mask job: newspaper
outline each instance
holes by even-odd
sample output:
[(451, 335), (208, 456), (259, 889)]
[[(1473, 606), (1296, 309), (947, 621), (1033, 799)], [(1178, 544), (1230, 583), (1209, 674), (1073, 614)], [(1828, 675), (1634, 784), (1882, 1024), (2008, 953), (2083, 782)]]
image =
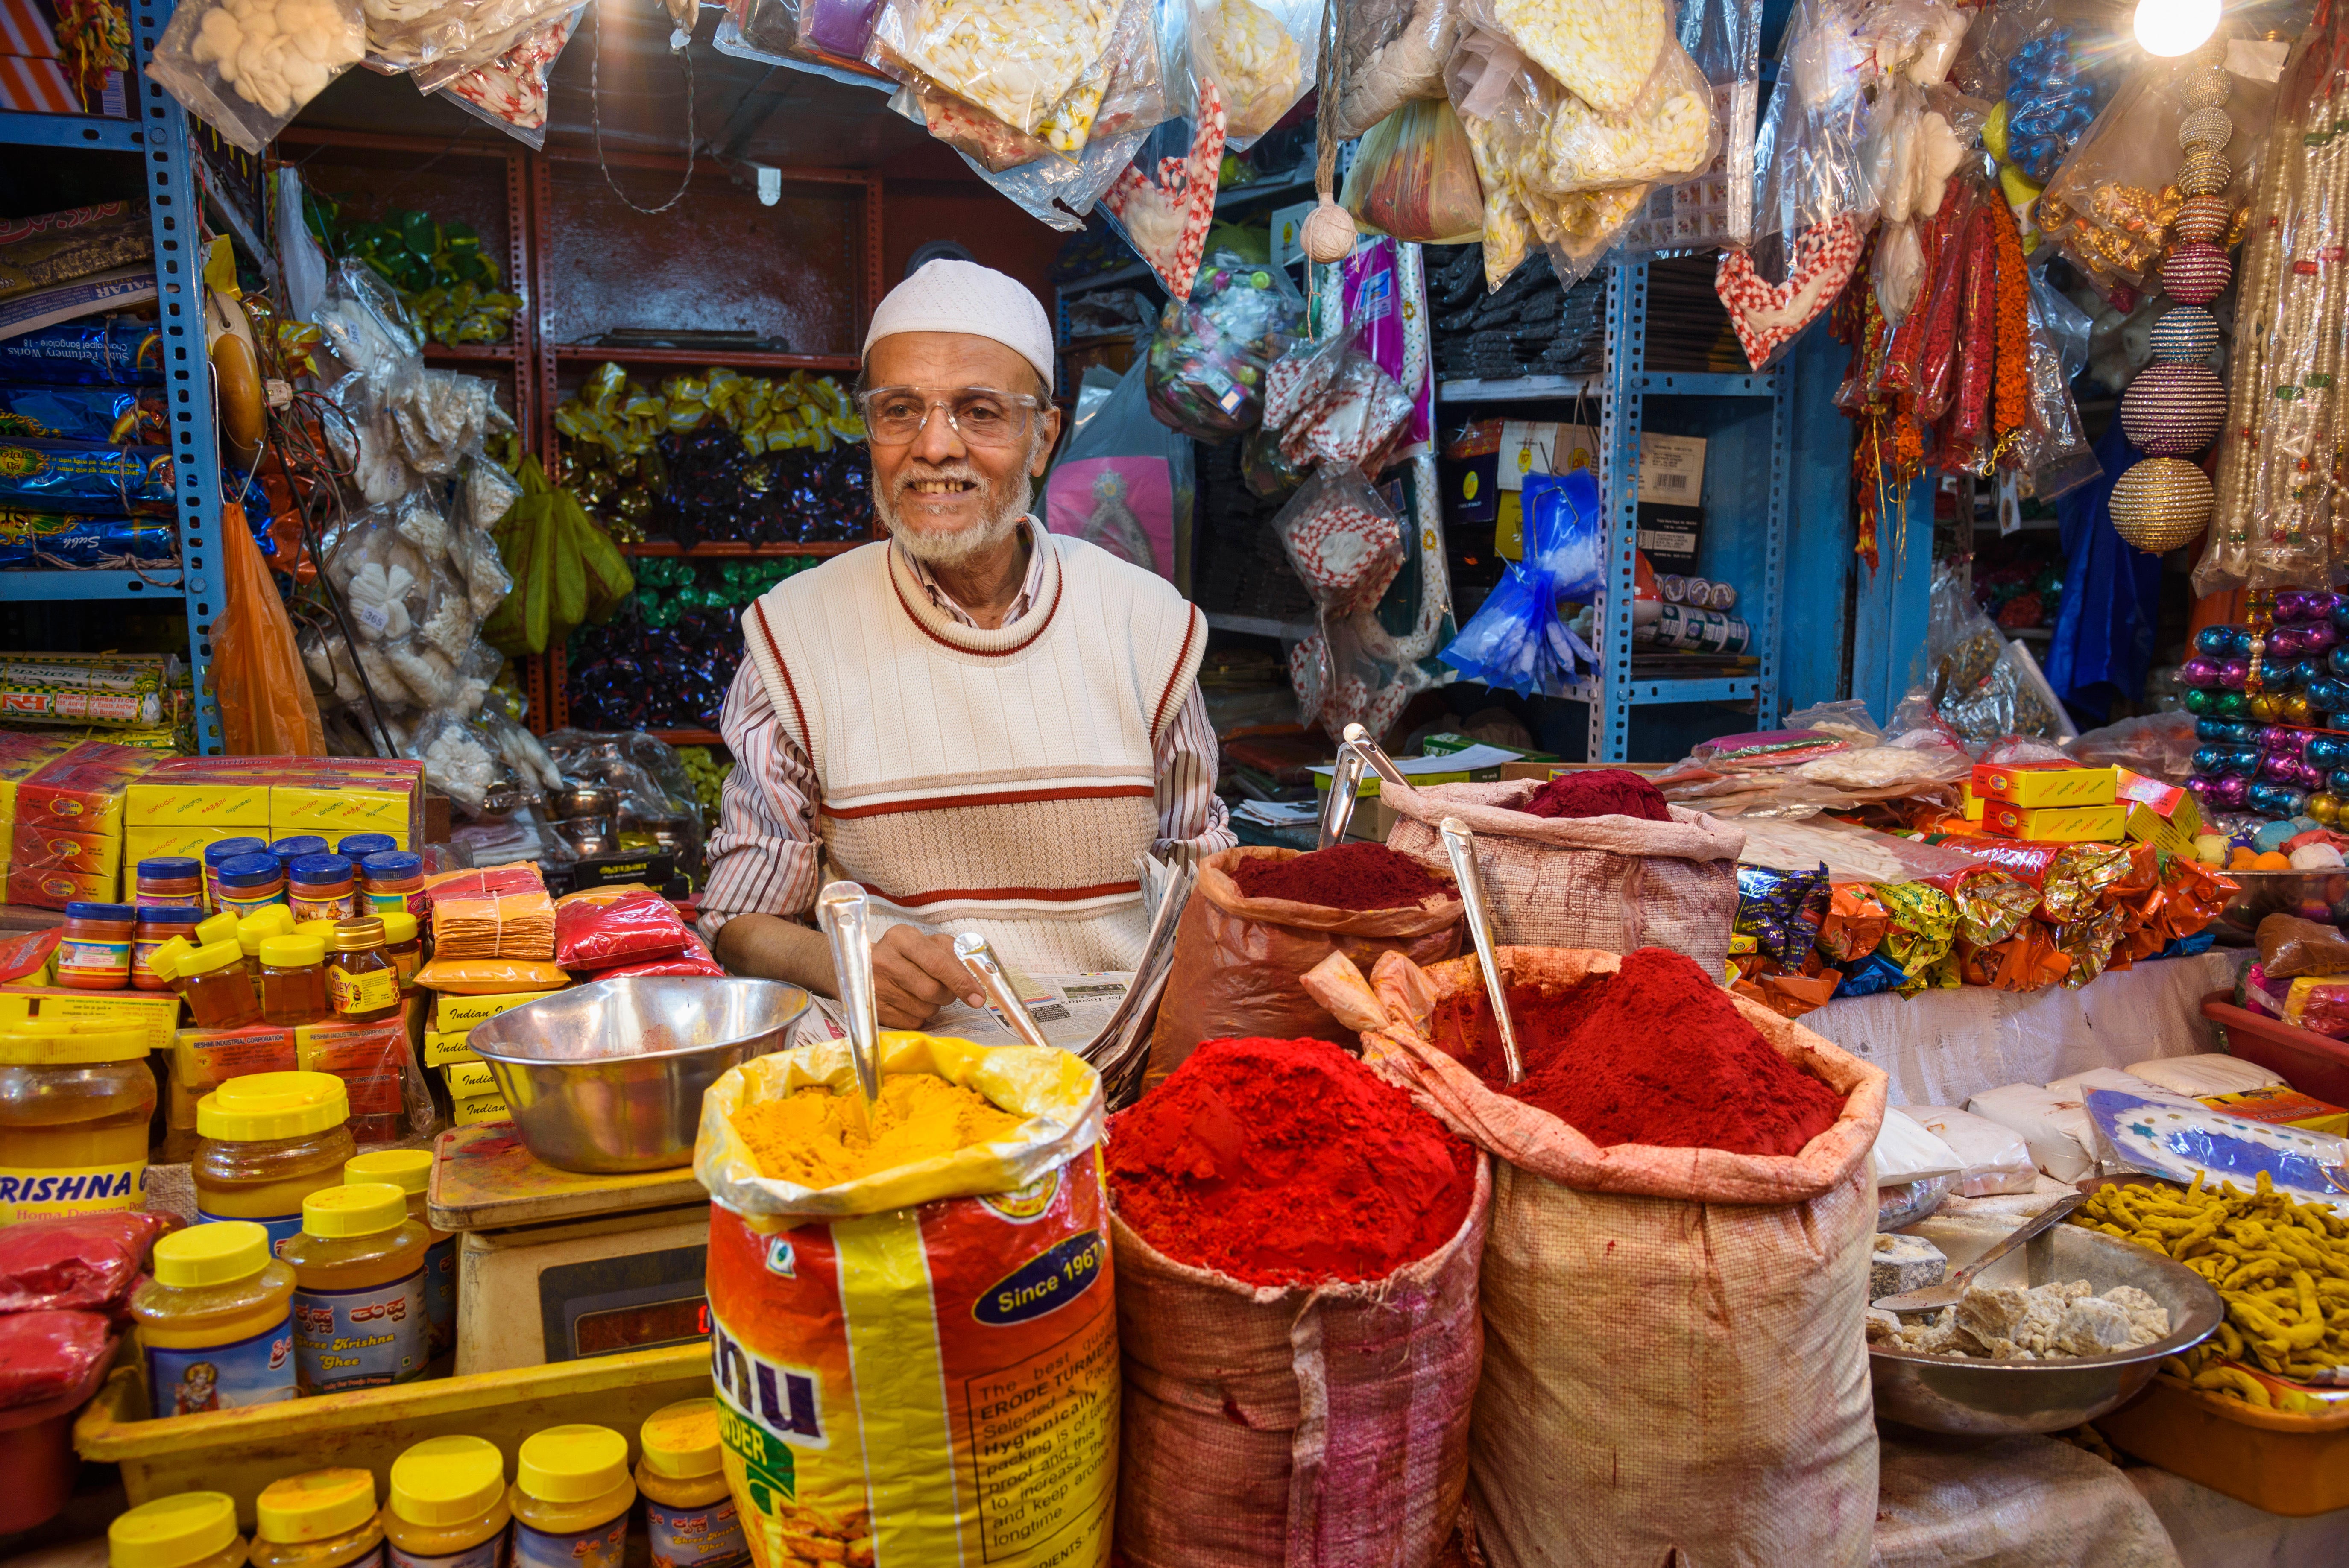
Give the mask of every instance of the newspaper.
[[(1081, 1055), (1113, 1020), (1130, 988), (1133, 975), (1126, 972), (1036, 977), (1006, 968), (1020, 999), (1050, 1044)], [(991, 1046), (1018, 1045), (1022, 1041), (991, 1007), (975, 1007), (958, 1001), (949, 1004), (921, 1027), (924, 1033)], [(795, 1044), (848, 1037), (843, 1007), (836, 999), (814, 995)]]

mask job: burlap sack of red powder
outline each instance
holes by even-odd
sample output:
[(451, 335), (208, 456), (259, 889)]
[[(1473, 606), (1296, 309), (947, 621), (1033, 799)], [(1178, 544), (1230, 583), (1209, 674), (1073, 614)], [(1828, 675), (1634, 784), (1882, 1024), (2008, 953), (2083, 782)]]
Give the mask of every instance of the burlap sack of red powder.
[[(1392, 956), (1380, 960), (1369, 985), (1320, 971), (1313, 985), (1361, 1024), (1366, 1061), (1413, 1088), (1436, 1115), (1501, 1160), (1482, 1270), (1486, 1357), (1473, 1418), (1469, 1504), (1488, 1562), (1602, 1567), (1640, 1563), (1849, 1564), (1868, 1563), (1878, 1494), (1877, 1447), (1863, 1318), (1877, 1209), (1870, 1154), (1887, 1105), (1887, 1076), (1806, 1028), (1739, 996), (1731, 1001), (1773, 1048), (1847, 1097), (1837, 1122), (1791, 1158), (1630, 1144), (1601, 1148), (1548, 1112), (1495, 1092), (1431, 1040), (1431, 1022), (1443, 998), (1483, 985), (1473, 958), (1423, 970)], [(1503, 947), (1495, 956), (1507, 984), (1569, 987), (1620, 965), (1611, 953)]]
[[(1452, 1533), (1467, 1479), (1470, 1408), (1484, 1357), (1478, 1278), (1494, 1193), (1489, 1163), (1479, 1161), (1475, 1195), (1460, 1229), (1444, 1246), (1378, 1281), (1308, 1288), (1259, 1286), (1165, 1257), (1113, 1214), (1112, 1222), (1123, 1381), (1117, 1541), (1132, 1568), (1286, 1568), (1289, 1564), (1376, 1564), (1430, 1568)], [(1222, 1500), (1211, 1514), (1202, 1514), (1202, 1498)]]
[(1302, 975), (1340, 951), (1366, 969), (1382, 952), (1398, 951), (1423, 964), (1449, 959), (1462, 951), (1462, 905), (1456, 898), (1432, 899), (1404, 909), (1350, 910), (1277, 899), (1250, 899), (1242, 893), (1229, 869), (1252, 857), (1291, 859), (1303, 851), (1244, 845), (1213, 854), (1201, 862), (1195, 894), (1180, 918), (1171, 971), (1156, 1019), (1144, 1085), (1154, 1085), (1179, 1066), (1201, 1041), (1227, 1037), (1321, 1038), (1343, 1041), (1347, 1032), (1298, 985)]
[(1381, 799), (1400, 816), (1387, 844), (1430, 868), (1449, 868), (1437, 827), (1446, 816), (1457, 816), (1476, 836), (1479, 861), (1498, 942), (1508, 944), (1628, 953), (1646, 945), (1681, 952), (1714, 976), (1723, 974), (1737, 903), (1736, 861), (1745, 841), (1743, 830), (1706, 814), (1673, 804), (1670, 823), (1620, 816), (1544, 819), (1516, 810), (1541, 786), (1533, 780), (1438, 785), (1423, 790), (1383, 782)]

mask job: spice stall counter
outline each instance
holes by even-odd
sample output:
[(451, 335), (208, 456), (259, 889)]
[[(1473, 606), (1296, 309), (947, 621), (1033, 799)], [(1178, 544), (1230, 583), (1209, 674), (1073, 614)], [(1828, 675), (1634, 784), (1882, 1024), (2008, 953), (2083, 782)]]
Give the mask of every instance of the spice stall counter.
[(2139, 963), (2128, 970), (2106, 973), (2079, 990), (2051, 989), (2023, 995), (1978, 986), (1927, 991), (1906, 1000), (1891, 993), (1836, 1000), (1803, 1016), (1804, 1026), (1888, 1073), (1892, 1104), (1962, 1105), (1968, 1097), (1996, 1086), (2016, 1082), (2044, 1083), (2096, 1068), (2123, 1068), (2132, 1062), (2223, 1049), (2199, 1007), (2209, 990), (2230, 989), (2251, 950), (2215, 949), (2203, 954)]

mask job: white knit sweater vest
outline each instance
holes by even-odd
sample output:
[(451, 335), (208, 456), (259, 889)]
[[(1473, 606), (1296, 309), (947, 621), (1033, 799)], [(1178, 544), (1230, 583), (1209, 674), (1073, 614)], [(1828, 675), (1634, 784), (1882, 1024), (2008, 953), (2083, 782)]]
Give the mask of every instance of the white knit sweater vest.
[(745, 641), (785, 731), (808, 753), (818, 779), (824, 876), (860, 882), (883, 908), (952, 932), (979, 931), (1005, 961), (1036, 975), (1133, 969), (1146, 934), (1135, 860), (1158, 837), (1154, 745), (1180, 710), (1204, 655), (1204, 620), (1165, 581), (1089, 543), (1031, 530), (1046, 554), (1037, 600), (1022, 618), (996, 631), (963, 626), (932, 603), (905, 562), (885, 542), (864, 546), (782, 582), (745, 612)]

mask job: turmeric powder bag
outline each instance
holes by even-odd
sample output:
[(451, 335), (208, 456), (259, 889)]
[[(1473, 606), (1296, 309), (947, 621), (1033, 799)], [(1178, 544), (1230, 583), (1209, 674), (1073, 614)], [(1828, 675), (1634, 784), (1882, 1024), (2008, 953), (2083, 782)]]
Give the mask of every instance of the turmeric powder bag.
[(1249, 1037), (1344, 1038), (1329, 1013), (1299, 986), (1299, 978), (1335, 952), (1367, 968), (1383, 952), (1399, 951), (1423, 964), (1451, 958), (1462, 950), (1463, 906), (1455, 895), (1400, 908), (1355, 910), (1275, 898), (1248, 898), (1234, 879), (1234, 869), (1250, 858), (1295, 859), (1303, 851), (1271, 847), (1243, 846), (1212, 854), (1201, 862), (1194, 895), (1180, 917), (1172, 966), (1155, 1022), (1145, 1085), (1164, 1080), (1203, 1040)]
[[(723, 1075), (704, 1098), (694, 1171), (713, 1198), (706, 1274), (726, 1477), (758, 1568), (794, 1568), (805, 1563), (984, 1563), (992, 1568), (1102, 1568), (1110, 1554), (1119, 1419), (1119, 1367), (1105, 1192), (1098, 1152), (1103, 1113), (1099, 1075), (1070, 1053), (890, 1032), (881, 1037), (885, 1123), (869, 1150), (842, 1155), (843, 1105), (772, 1106), (812, 1086), (856, 1093), (847, 1046), (834, 1041), (754, 1059)], [(984, 1102), (891, 1081), (919, 1075), (975, 1093)]]
[(1389, 836), (1388, 846), (1433, 869), (1450, 865), (1438, 830), (1444, 818), (1457, 815), (1475, 835), (1478, 858), (1499, 944), (1625, 953), (1645, 946), (1671, 947), (1714, 975), (1723, 972), (1738, 902), (1736, 861), (1745, 843), (1743, 830), (1707, 814), (1672, 804), (1668, 823), (1617, 815), (1585, 818), (1539, 818), (1519, 810), (1542, 785), (1525, 780), (1440, 785), (1422, 789), (1382, 781), (1381, 798), (1400, 818)]
[[(1838, 1565), (1868, 1563), (1878, 1496), (1878, 1456), (1863, 1318), (1877, 1210), (1870, 1154), (1887, 1104), (1887, 1076), (1771, 1010), (1733, 995), (1729, 1001), (1775, 1051), (1846, 1097), (1837, 1119), (1792, 1156), (1624, 1143), (1600, 1147), (1549, 1111), (1495, 1091), (1434, 1042), (1446, 1012), (1484, 1016), (1482, 975), (1474, 957), (1423, 969), (1390, 955), (1365, 980), (1333, 959), (1307, 982), (1361, 1036), (1367, 1060), (1408, 1085), (1441, 1119), (1499, 1159), (1481, 1280), (1486, 1354), (1472, 1420), (1468, 1494), (1481, 1551), (1494, 1568), (1616, 1568), (1617, 1564)], [(1502, 947), (1495, 955), (1506, 985), (1564, 993), (1621, 965), (1612, 953)]]

